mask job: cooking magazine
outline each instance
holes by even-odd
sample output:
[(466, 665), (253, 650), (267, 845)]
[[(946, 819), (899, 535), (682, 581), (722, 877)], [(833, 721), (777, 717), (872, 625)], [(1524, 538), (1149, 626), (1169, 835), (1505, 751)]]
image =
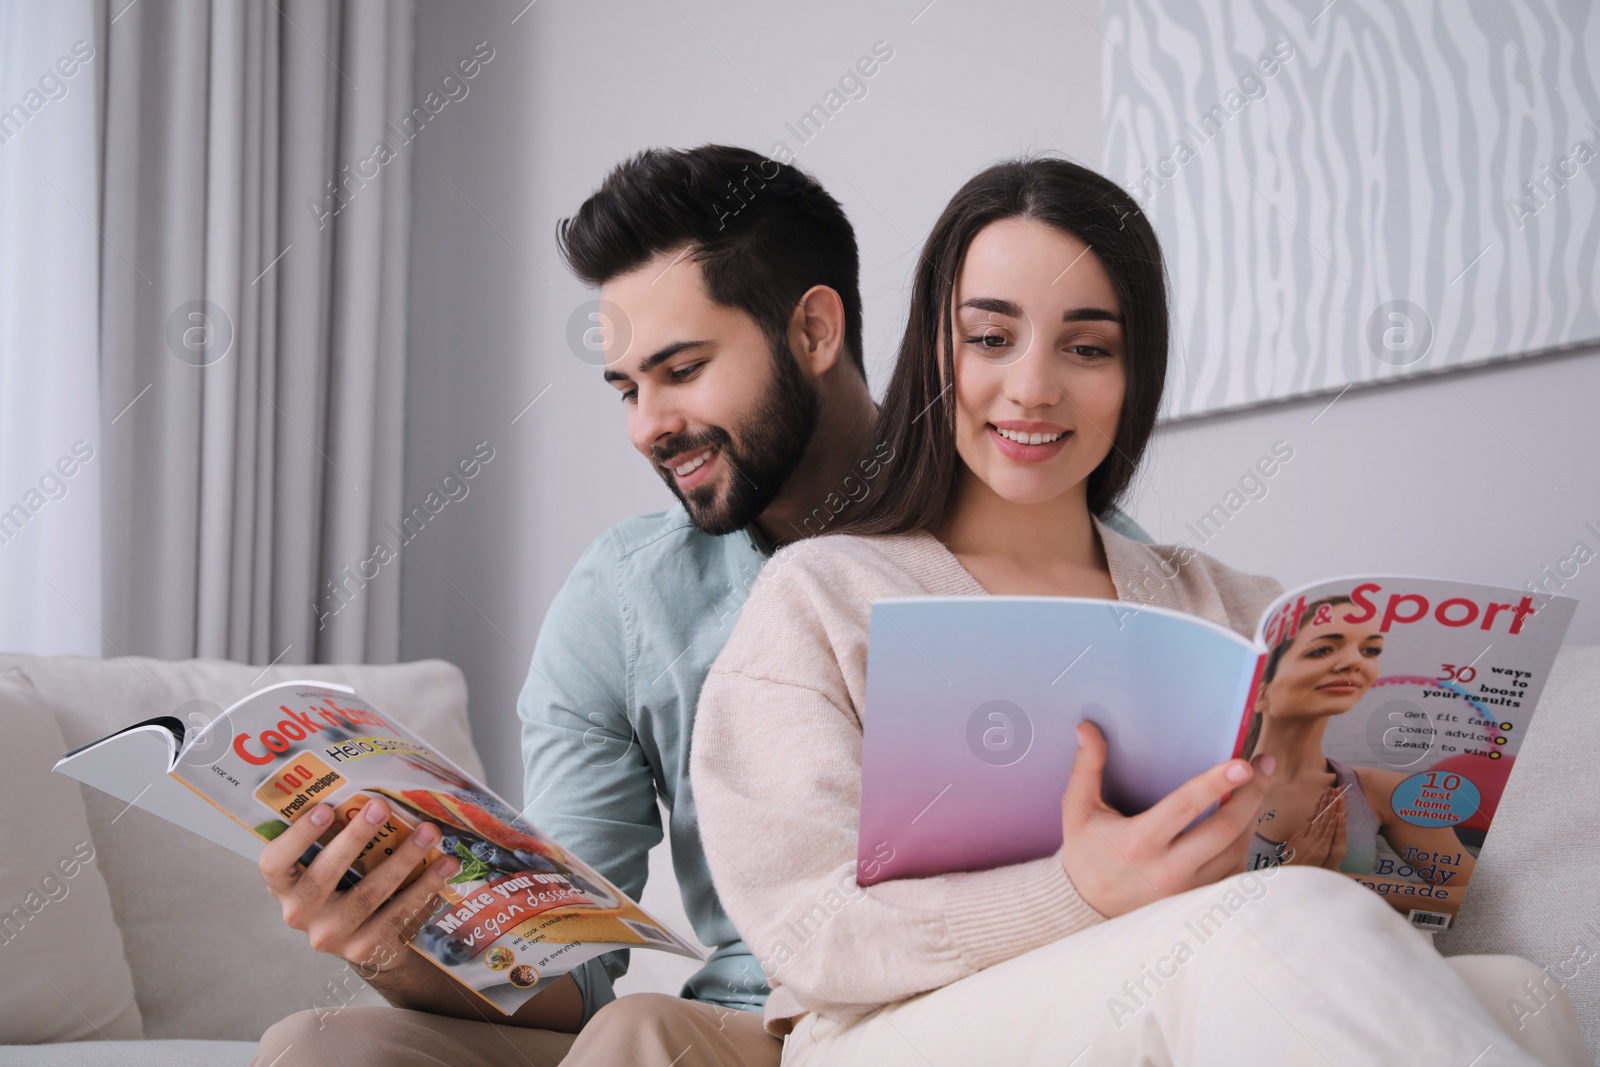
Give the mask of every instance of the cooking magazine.
[(306, 863), (377, 795), (387, 801), (392, 812), (339, 884), (346, 889), (400, 845), (424, 819), (439, 826), (443, 835), (406, 881), (448, 853), (459, 858), (461, 867), (444, 885), (434, 911), (410, 943), (412, 948), (507, 1016), (579, 963), (615, 949), (648, 947), (701, 959), (703, 952), (651, 916), (589, 866), (526, 821), (509, 804), (346, 686), (295, 680), (254, 691), (198, 730), (171, 716), (148, 720), (64, 755), (54, 769), (177, 823), (255, 861), (263, 846), (320, 803), (332, 803), (336, 817), (300, 862)]

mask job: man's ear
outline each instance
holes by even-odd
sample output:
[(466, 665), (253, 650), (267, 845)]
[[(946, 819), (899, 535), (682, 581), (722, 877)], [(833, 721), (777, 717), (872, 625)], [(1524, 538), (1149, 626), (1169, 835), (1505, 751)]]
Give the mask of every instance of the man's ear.
[(838, 292), (829, 286), (815, 285), (804, 293), (792, 312), (788, 331), (791, 349), (798, 361), (802, 372), (815, 381), (827, 372), (844, 356), (845, 330), (845, 313)]

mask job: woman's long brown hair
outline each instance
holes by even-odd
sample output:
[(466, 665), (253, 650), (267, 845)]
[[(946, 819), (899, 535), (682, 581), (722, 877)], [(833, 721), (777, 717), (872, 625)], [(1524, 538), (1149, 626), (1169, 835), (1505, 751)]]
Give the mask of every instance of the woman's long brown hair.
[(925, 243), (916, 269), (908, 321), (888, 388), (862, 464), (866, 470), (872, 455), (891, 455), (886, 476), (866, 497), (848, 505), (830, 533), (875, 534), (904, 533), (938, 526), (954, 503), (960, 464), (955, 442), (956, 404), (941, 380), (954, 384), (952, 291), (969, 245), (979, 230), (1000, 219), (1017, 218), (1038, 220), (1086, 243), (1108, 273), (1123, 314), (1127, 388), (1110, 454), (1088, 477), (1087, 500), (1091, 513), (1104, 515), (1126, 492), (1153, 430), (1165, 380), (1168, 342), (1168, 317), (1164, 265), (1156, 235), (1136, 202), (1119, 186), (1093, 171), (1065, 160), (1033, 157), (1009, 161), (988, 168), (969, 180), (946, 206)]
[[(1314, 618), (1319, 607), (1354, 602), (1348, 595), (1334, 595), (1313, 601), (1304, 608), (1297, 618), (1295, 626), (1269, 651), (1257, 692), (1258, 703), (1259, 695), (1274, 678), (1283, 658), (1300, 632)], [(1247, 760), (1252, 758), (1264, 725), (1262, 712), (1256, 708), (1252, 708), (1251, 718), (1241, 756)]]

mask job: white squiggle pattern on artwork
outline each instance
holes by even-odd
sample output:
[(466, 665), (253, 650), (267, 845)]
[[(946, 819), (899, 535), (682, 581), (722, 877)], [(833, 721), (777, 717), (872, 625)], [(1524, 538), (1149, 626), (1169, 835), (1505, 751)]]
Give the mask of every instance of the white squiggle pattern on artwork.
[(1219, 411), (1376, 380), (1534, 352), (1600, 338), (1596, 271), (1600, 240), (1600, 5), (1590, 0), (1333, 0), (1104, 0), (1106, 173), (1132, 191), (1154, 223), (1166, 252), (1173, 293), (1173, 362), (1163, 414), (1170, 418)]

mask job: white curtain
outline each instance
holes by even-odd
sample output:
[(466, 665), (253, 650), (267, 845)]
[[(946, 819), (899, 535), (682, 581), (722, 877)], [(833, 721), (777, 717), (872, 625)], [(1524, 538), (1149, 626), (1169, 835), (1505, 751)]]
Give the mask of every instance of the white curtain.
[(0, 648), (22, 652), (101, 654), (101, 476), (104, 466), (97, 375), (97, 282), (102, 244), (96, 229), (99, 211), (97, 80), (103, 57), (98, 53), (92, 0), (0, 0)]
[[(98, 637), (75, 645), (6, 631), (5, 646), (49, 653), (73, 650), (269, 662), (391, 662), (398, 653), (399, 561), (375, 566), (374, 549), (400, 515), (410, 158), (397, 132), (412, 96), (412, 5), (378, 0), (103, 0), (95, 8), (93, 71), (102, 92), (86, 138), (90, 163), (62, 193), (81, 210), (87, 261), (55, 259), (54, 236), (71, 231), (66, 220), (41, 219), (45, 273), (70, 278), (76, 286), (50, 290), (57, 312), (37, 317), (53, 331), (65, 320), (88, 332), (73, 358), (47, 376), (89, 414), (40, 412), (41, 382), (12, 387), (11, 366), (64, 350), (54, 338), (19, 337), (20, 356), (7, 355), (5, 439), (42, 437), (38, 449), (60, 449), (42, 430), (79, 425), (98, 440), (85, 472), (99, 476), (99, 515), (70, 514), (77, 545), (39, 546), (84, 564), (74, 610)], [(32, 631), (43, 598), (22, 575), (27, 602), (16, 625)], [(15, 255), (6, 226), (5, 270), (38, 271), (38, 263)], [(39, 457), (7, 454), (0, 472), (31, 471)], [(34, 297), (8, 280), (5, 296)], [(44, 202), (24, 189), (24, 207)]]

